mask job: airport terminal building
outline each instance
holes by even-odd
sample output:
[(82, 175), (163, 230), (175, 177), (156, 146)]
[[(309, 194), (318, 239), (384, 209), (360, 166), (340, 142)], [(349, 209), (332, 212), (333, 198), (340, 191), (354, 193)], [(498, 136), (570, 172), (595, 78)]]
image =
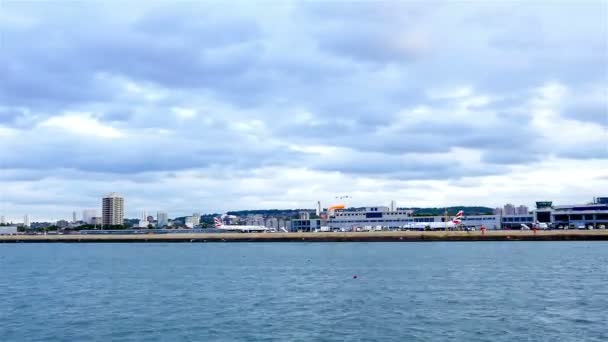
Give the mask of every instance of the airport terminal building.
[[(387, 207), (370, 207), (358, 210), (348, 210), (338, 211), (328, 217), (327, 224), (331, 230), (340, 230), (344, 231), (359, 230), (402, 229), (413, 224), (436, 223), (444, 223), (452, 219), (451, 217), (441, 216), (413, 216), (413, 210), (391, 210)], [(497, 215), (471, 215), (463, 217), (461, 225), (464, 228), (469, 228), (485, 226), (488, 229), (501, 229), (501, 216)]]
[[(487, 229), (521, 229), (522, 225), (532, 227), (538, 222), (547, 224), (549, 228), (564, 229), (597, 229), (608, 228), (608, 197), (595, 198), (591, 204), (553, 206), (552, 202), (537, 202), (535, 211), (525, 214), (499, 215), (465, 215), (461, 221), (460, 228), (479, 228), (483, 226)], [(360, 209), (343, 209), (328, 213), (327, 226), (330, 230), (350, 231), (355, 230), (387, 230), (402, 229), (413, 224), (450, 221), (452, 217), (440, 216), (414, 216), (414, 210), (392, 209), (388, 207), (379, 206)], [(294, 230), (313, 231), (321, 227), (322, 223), (319, 221), (307, 226), (297, 224), (293, 226)]]
[(580, 229), (587, 229), (591, 228), (595, 229), (608, 228), (608, 197), (600, 197), (595, 199), (591, 204), (573, 205), (567, 205), (553, 206), (551, 202), (537, 202), (537, 207), (534, 213), (534, 217), (535, 221), (547, 223), (555, 228)]

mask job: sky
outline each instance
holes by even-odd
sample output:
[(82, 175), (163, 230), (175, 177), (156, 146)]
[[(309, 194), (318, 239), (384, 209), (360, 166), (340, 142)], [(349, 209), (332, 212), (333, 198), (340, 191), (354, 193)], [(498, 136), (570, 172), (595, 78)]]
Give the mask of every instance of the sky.
[(137, 217), (141, 211), (167, 210), (170, 217), (244, 209), (313, 208), (319, 199), (325, 207), (338, 201), (350, 206), (388, 205), (394, 199), (399, 207), (466, 205), (502, 206), (506, 203), (531, 205), (538, 200), (551, 200), (558, 204), (585, 203), (608, 192), (608, 1), (441, 1), (409, 2), (347, 1), (177, 2), (22, 2), (0, 1), (0, 215), (19, 222), (28, 213), (32, 221), (66, 219), (91, 207), (100, 211), (102, 195), (115, 191), (124, 195), (127, 217)]

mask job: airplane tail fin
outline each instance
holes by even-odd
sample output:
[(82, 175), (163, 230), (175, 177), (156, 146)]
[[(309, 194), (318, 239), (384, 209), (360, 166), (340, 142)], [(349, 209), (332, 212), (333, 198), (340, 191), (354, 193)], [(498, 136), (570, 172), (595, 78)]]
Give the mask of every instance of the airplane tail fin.
[(223, 223), (220, 217), (215, 217), (214, 220), (214, 225), (217, 229), (218, 228), (223, 226)]
[(462, 210), (457, 213), (457, 214), (452, 220), (453, 223), (458, 225), (459, 224), (461, 223), (462, 218), (464, 214), (464, 212)]

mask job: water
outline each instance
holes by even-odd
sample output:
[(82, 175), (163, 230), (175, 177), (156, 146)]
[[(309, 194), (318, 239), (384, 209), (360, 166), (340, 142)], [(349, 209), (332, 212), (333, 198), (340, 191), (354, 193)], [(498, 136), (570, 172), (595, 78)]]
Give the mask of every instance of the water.
[(608, 341), (608, 242), (449, 242), (445, 243), (334, 243), (112, 244), (0, 244), (0, 341), (382, 341)]

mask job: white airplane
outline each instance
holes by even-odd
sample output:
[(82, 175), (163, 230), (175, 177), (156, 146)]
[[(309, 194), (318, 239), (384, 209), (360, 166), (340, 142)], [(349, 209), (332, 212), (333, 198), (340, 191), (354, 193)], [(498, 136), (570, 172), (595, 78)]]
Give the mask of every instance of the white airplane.
[(539, 229), (547, 229), (549, 228), (547, 223), (542, 223), (538, 221), (536, 221), (536, 223), (532, 225), (532, 228), (525, 224), (521, 224), (521, 228), (522, 230)]
[(269, 229), (263, 226), (245, 225), (225, 225), (220, 217), (215, 217), (214, 220), (214, 227), (217, 229), (229, 231), (248, 232), (265, 232)]
[(427, 228), (434, 229), (438, 229), (453, 228), (461, 224), (461, 220), (462, 220), (464, 213), (461, 209), (453, 219), (447, 222), (419, 222), (406, 225), (405, 228), (423, 229)]

